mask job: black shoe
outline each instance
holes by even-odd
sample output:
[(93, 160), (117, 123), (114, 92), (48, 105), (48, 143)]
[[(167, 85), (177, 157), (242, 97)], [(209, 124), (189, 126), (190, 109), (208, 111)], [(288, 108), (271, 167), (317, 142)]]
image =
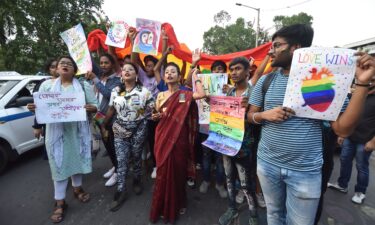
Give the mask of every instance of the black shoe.
[(143, 187), (142, 183), (140, 179), (134, 179), (133, 182), (133, 191), (134, 191), (136, 195), (140, 195), (143, 191)]
[(127, 197), (127, 195), (126, 191), (121, 191), (123, 192), (116, 192), (114, 196), (114, 200), (111, 204), (111, 206), (110, 211), (114, 212), (121, 208), (121, 207), (125, 201)]

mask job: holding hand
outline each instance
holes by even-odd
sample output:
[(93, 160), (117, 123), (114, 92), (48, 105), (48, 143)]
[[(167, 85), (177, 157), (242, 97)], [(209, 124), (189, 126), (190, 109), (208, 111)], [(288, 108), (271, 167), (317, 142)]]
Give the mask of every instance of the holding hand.
[(88, 71), (85, 76), (86, 79), (88, 80), (92, 80), (96, 78), (97, 78), (96, 73), (95, 75), (92, 71)]
[(374, 151), (375, 149), (375, 142), (373, 138), (372, 140), (368, 141), (365, 145), (365, 148), (364, 146), (365, 151)]
[(93, 113), (97, 112), (97, 107), (94, 105), (87, 104), (83, 107), (85, 108), (87, 112), (92, 112)]
[(137, 33), (136, 28), (132, 27), (130, 27), (129, 30), (128, 35), (130, 39), (132, 44), (133, 44), (136, 36), (138, 32)]
[(244, 108), (248, 108), (249, 104), (248, 101), (249, 103), (249, 97), (242, 97), (241, 103), (241, 107)]
[(285, 107), (280, 107), (282, 106), (269, 110), (265, 111), (261, 113), (262, 117), (262, 119), (272, 122), (283, 122), (295, 115), (295, 113), (291, 108)]
[(33, 129), (33, 132), (36, 139), (37, 137), (38, 141), (41, 137), (42, 135), (43, 137), (43, 130), (41, 129)]
[(35, 103), (28, 103), (26, 106), (29, 111), (34, 112), (35, 112), (36, 107)]

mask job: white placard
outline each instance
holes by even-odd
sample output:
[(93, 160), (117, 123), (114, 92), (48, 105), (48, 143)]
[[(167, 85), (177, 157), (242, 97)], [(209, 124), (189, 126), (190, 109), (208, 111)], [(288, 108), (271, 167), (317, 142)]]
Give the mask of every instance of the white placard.
[(291, 107), (296, 112), (296, 116), (310, 118), (334, 121), (336, 120), (342, 108), (355, 74), (356, 64), (356, 56), (354, 56), (355, 50), (338, 48), (321, 48), (316, 47), (312, 48), (302, 48), (294, 51), (291, 69), (285, 94), (283, 106)]
[(85, 103), (85, 97), (84, 92), (69, 93), (49, 92), (37, 92), (33, 94), (36, 109), (35, 111), (37, 122), (41, 124), (64, 122), (82, 121), (86, 121), (86, 111), (84, 107)]

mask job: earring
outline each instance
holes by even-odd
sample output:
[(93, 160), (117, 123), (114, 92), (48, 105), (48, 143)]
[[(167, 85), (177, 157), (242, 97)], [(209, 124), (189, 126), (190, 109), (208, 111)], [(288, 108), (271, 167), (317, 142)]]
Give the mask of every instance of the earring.
[(124, 83), (123, 78), (121, 76), (120, 81), (122, 83)]
[(136, 84), (138, 81), (138, 76), (136, 76)]

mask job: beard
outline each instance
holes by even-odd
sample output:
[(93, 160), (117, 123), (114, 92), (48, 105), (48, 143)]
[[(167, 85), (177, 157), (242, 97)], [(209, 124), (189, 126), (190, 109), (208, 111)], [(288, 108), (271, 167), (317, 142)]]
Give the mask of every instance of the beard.
[(280, 52), (278, 57), (273, 59), (272, 63), (271, 64), (272, 67), (280, 67), (285, 69), (286, 68), (290, 68), (292, 60), (293, 54), (290, 53), (290, 48), (286, 48)]

